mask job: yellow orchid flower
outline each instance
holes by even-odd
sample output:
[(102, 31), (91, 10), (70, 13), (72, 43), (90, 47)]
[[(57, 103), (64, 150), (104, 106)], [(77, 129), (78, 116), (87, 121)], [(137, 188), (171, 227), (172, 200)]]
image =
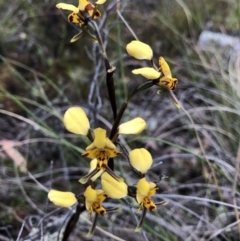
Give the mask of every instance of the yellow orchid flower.
[(160, 202), (156, 203), (154, 203), (151, 199), (151, 197), (155, 194), (158, 189), (157, 185), (156, 184), (152, 182), (148, 182), (145, 177), (142, 177), (138, 182), (136, 186), (137, 189), (136, 194), (136, 199), (138, 203), (140, 206), (138, 210), (138, 211), (142, 209), (143, 209), (142, 215), (138, 224), (135, 230), (136, 232), (140, 230), (142, 226), (145, 215), (147, 210), (149, 211), (153, 211), (155, 210), (157, 206), (161, 206), (169, 204), (168, 203), (168, 201), (164, 200)]
[(89, 212), (89, 219), (94, 211), (95, 213), (95, 217), (92, 226), (87, 235), (87, 237), (91, 237), (93, 235), (95, 227), (97, 222), (98, 214), (104, 215), (104, 214), (117, 211), (120, 208), (115, 208), (105, 209), (101, 204), (107, 197), (106, 193), (101, 189), (94, 189), (90, 186), (88, 186), (85, 191), (84, 193), (85, 201), (85, 206), (86, 208)]
[(116, 181), (113, 177), (106, 172), (102, 174), (101, 179), (102, 188), (107, 195), (109, 197), (115, 199), (120, 199), (126, 196), (128, 192), (128, 187), (125, 182), (120, 182)]
[(110, 158), (111, 158), (115, 157), (121, 153), (118, 151), (117, 151), (116, 147), (110, 140), (107, 136), (106, 134), (106, 130), (101, 128), (97, 128), (95, 129), (94, 130), (94, 135), (95, 137), (93, 142), (86, 148), (86, 152), (81, 155), (92, 159), (97, 157), (98, 165), (96, 166), (101, 167), (105, 167), (103, 166), (108, 163), (105, 162)]
[(155, 194), (157, 189), (156, 184), (152, 182), (148, 182), (144, 176), (143, 178), (139, 180), (136, 187), (137, 187), (136, 198), (137, 201), (140, 206), (138, 210), (143, 209), (142, 215), (138, 224), (135, 230), (137, 232), (141, 229), (143, 222), (144, 219), (146, 215), (147, 210), (152, 211), (156, 209), (156, 205), (155, 204), (151, 199), (151, 197)]
[(49, 200), (55, 204), (56, 206), (63, 207), (70, 207), (74, 205), (77, 201), (77, 200), (74, 193), (70, 192), (65, 192), (54, 190), (53, 189), (49, 191), (48, 196)]
[(135, 69), (131, 72), (134, 74), (139, 74), (145, 77), (145, 78), (154, 80), (159, 79), (156, 82), (157, 85), (173, 90), (175, 89), (178, 82), (178, 80), (177, 79), (172, 77), (171, 71), (168, 64), (163, 57), (160, 57), (159, 60), (159, 69), (157, 70), (153, 68), (149, 67), (146, 67)]
[[(94, 131), (94, 141), (86, 148), (86, 152), (83, 153), (82, 156), (93, 159), (95, 158), (98, 160), (94, 162), (95, 169), (92, 167), (90, 172), (79, 180), (80, 183), (85, 184), (89, 179), (94, 180), (100, 176), (104, 171), (108, 172), (113, 178), (122, 183), (123, 179), (115, 174), (108, 166), (108, 162), (109, 158), (113, 158), (119, 155), (120, 153), (116, 148), (112, 141), (108, 138), (106, 134), (106, 130), (101, 128), (95, 128)], [(146, 125), (146, 123), (142, 118), (138, 117), (130, 121), (124, 123), (119, 126), (118, 134), (137, 134), (143, 131)]]
[[(79, 0), (79, 2), (78, 7), (75, 6), (71, 4), (59, 3), (55, 6), (60, 9), (72, 11), (72, 13), (68, 15), (68, 20), (73, 23), (77, 23), (81, 26), (86, 23), (85, 22), (85, 21), (88, 16), (86, 16), (86, 13), (94, 19), (95, 19), (101, 16), (101, 13), (97, 10), (96, 10), (94, 5), (90, 2), (86, 0)], [(102, 4), (106, 1), (102, 0), (100, 0), (95, 3), (97, 4)]]
[(140, 205), (139, 210), (143, 208), (145, 208), (150, 211), (152, 211), (156, 209), (156, 205), (154, 203), (151, 199), (151, 198), (156, 192), (158, 188), (155, 183), (151, 182), (148, 182), (144, 176), (143, 178), (138, 181), (137, 186), (136, 184), (137, 190), (136, 199), (139, 205)]
[(103, 190), (99, 189), (94, 189), (90, 186), (88, 186), (84, 193), (85, 199), (85, 204), (86, 208), (89, 212), (89, 219), (93, 211), (94, 212), (95, 212), (102, 215), (106, 213), (106, 209), (100, 205), (105, 200), (107, 196), (104, 192)]
[(85, 191), (84, 193), (85, 201), (85, 206), (89, 213), (88, 217), (90, 218), (93, 212), (95, 212), (95, 217), (92, 226), (87, 235), (87, 237), (91, 237), (93, 235), (97, 221), (98, 215), (99, 214), (103, 215), (106, 214), (107, 210), (102, 206), (101, 207), (101, 203), (105, 200), (107, 196), (102, 189), (94, 189), (90, 186), (88, 186)]
[[(148, 79), (153, 80), (156, 82), (157, 85), (167, 88), (171, 90), (174, 90), (178, 82), (178, 80), (177, 79), (172, 77), (171, 71), (168, 64), (163, 57), (159, 57), (159, 69), (157, 69), (150, 67), (146, 67), (135, 69), (131, 72), (134, 74), (139, 74), (143, 76)], [(136, 58), (141, 60), (144, 59), (150, 60), (152, 65), (153, 52), (150, 46), (140, 41), (134, 40), (129, 43), (126, 47), (128, 54)], [(157, 81), (154, 80), (160, 79)]]
[(96, 175), (100, 170), (106, 171), (113, 177), (117, 180), (122, 182), (122, 178), (113, 173), (113, 172), (108, 166), (108, 162), (109, 158), (113, 158), (120, 154), (120, 153), (116, 148), (116, 147), (112, 142), (107, 136), (106, 134), (106, 130), (101, 128), (98, 128), (94, 129), (94, 141), (86, 148), (86, 152), (83, 153), (82, 156), (87, 157), (92, 159), (96, 158), (97, 160), (97, 164), (95, 169), (91, 172), (79, 180), (82, 184), (86, 183), (89, 179)]
[(152, 158), (151, 154), (145, 149), (143, 148), (138, 148), (140, 149), (135, 149), (131, 151), (130, 150), (129, 156), (130, 162), (133, 167), (138, 171), (144, 175), (151, 166), (153, 161)]

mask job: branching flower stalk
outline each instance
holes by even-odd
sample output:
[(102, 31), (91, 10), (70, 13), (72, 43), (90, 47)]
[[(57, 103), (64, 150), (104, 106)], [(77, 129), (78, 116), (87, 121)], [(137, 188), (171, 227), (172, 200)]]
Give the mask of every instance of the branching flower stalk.
[(158, 191), (158, 184), (147, 179), (146, 174), (151, 167), (153, 162), (151, 154), (145, 148), (137, 148), (127, 153), (130, 166), (134, 172), (138, 174), (139, 178), (136, 182), (136, 184), (131, 186), (127, 184), (127, 177), (121, 177), (114, 172), (114, 167), (113, 163), (118, 156), (118, 161), (122, 161), (122, 149), (118, 149), (117, 142), (119, 135), (133, 134), (135, 135), (139, 134), (146, 128), (146, 121), (139, 116), (121, 124), (122, 118), (129, 103), (136, 95), (153, 86), (157, 86), (162, 90), (167, 90), (175, 105), (180, 109), (180, 104), (172, 91), (176, 87), (178, 80), (172, 76), (169, 66), (163, 57), (159, 57), (159, 68), (156, 67), (153, 60), (153, 52), (150, 46), (139, 41), (133, 41), (127, 45), (126, 49), (129, 54), (135, 58), (149, 60), (151, 67), (146, 67), (133, 70), (133, 74), (139, 74), (148, 79), (134, 89), (118, 111), (117, 110), (114, 81), (113, 76), (115, 71), (115, 67), (111, 66), (97, 24), (95, 20), (101, 17), (101, 13), (98, 9), (98, 5), (103, 4), (106, 0), (99, 0), (93, 4), (86, 0), (79, 0), (78, 7), (70, 4), (61, 3), (57, 4), (57, 8), (71, 11), (68, 17), (69, 21), (78, 25), (82, 30), (70, 40), (74, 42), (79, 39), (84, 35), (88, 36), (94, 43), (99, 45), (103, 56), (106, 73), (106, 86), (113, 115), (112, 127), (108, 136), (108, 130), (98, 126), (94, 126), (91, 130), (90, 122), (83, 108), (78, 106), (70, 107), (65, 113), (63, 117), (63, 123), (68, 131), (77, 135), (86, 136), (90, 142), (84, 149), (82, 156), (90, 159), (89, 166), (89, 173), (79, 179), (80, 184), (87, 184), (85, 191), (77, 195), (71, 192), (63, 192), (52, 189), (48, 194), (49, 200), (58, 206), (68, 208), (77, 205), (76, 211), (70, 219), (67, 225), (64, 235), (64, 241), (67, 240), (74, 228), (82, 212), (87, 210), (89, 219), (94, 214), (94, 219), (87, 237), (92, 236), (97, 223), (98, 216), (113, 212), (120, 211), (119, 207), (108, 209), (103, 206), (106, 199), (121, 199), (127, 196), (134, 198), (138, 207), (138, 211), (142, 210), (142, 214), (135, 231), (140, 231), (147, 211), (153, 212), (159, 206), (167, 205), (167, 201), (163, 200), (159, 202), (154, 201), (154, 196)]

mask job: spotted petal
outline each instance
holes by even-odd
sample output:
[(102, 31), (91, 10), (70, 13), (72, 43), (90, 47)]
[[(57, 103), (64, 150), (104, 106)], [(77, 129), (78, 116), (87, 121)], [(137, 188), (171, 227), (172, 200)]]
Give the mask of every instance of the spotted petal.
[(85, 11), (86, 6), (90, 4), (92, 5), (89, 1), (85, 0), (79, 0), (79, 5), (78, 6), (79, 10), (83, 11), (84, 9)]
[(179, 81), (175, 78), (171, 78), (164, 76), (160, 78), (158, 85), (162, 86), (171, 90), (174, 90), (175, 89), (178, 82)]

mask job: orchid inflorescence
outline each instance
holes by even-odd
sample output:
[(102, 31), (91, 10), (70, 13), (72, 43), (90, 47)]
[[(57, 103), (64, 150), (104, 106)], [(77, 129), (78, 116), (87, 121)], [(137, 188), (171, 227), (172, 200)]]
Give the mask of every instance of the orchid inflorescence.
[[(180, 105), (172, 91), (176, 87), (178, 80), (172, 76), (169, 66), (163, 57), (159, 57), (159, 67), (157, 68), (153, 62), (153, 52), (150, 46), (140, 41), (134, 40), (126, 46), (128, 54), (140, 60), (148, 60), (151, 66), (132, 70), (133, 74), (139, 74), (147, 78), (147, 81), (140, 85), (130, 94), (128, 99), (123, 104), (119, 112), (116, 112), (114, 100), (110, 95), (109, 98), (112, 108), (114, 117), (114, 121), (109, 136), (107, 130), (100, 127), (91, 129), (89, 120), (83, 108), (78, 106), (70, 107), (65, 113), (63, 117), (63, 123), (65, 127), (69, 132), (87, 137), (91, 143), (87, 146), (81, 156), (90, 159), (89, 173), (79, 179), (80, 184), (87, 184), (85, 191), (81, 194), (75, 194), (71, 192), (66, 192), (58, 191), (53, 189), (49, 191), (48, 198), (56, 205), (62, 207), (70, 207), (76, 204), (81, 205), (88, 211), (90, 217), (95, 214), (93, 225), (87, 236), (92, 236), (98, 215), (102, 215), (119, 210), (119, 207), (109, 209), (105, 208), (103, 203), (106, 198), (115, 199), (121, 199), (127, 197), (134, 197), (138, 206), (138, 211), (142, 209), (142, 215), (135, 231), (140, 230), (147, 211), (153, 212), (159, 206), (167, 204), (168, 201), (154, 202), (153, 197), (159, 189), (157, 183), (148, 180), (146, 176), (147, 171), (151, 168), (153, 161), (151, 154), (144, 148), (136, 148), (128, 153), (117, 142), (119, 135), (132, 134), (139, 134), (146, 128), (146, 121), (139, 116), (129, 121), (121, 123), (121, 119), (128, 104), (135, 95), (155, 85), (164, 90), (168, 91), (176, 106), (180, 108)], [(107, 88), (115, 92), (112, 75), (110, 79), (108, 74), (114, 69), (110, 65), (106, 56), (104, 47), (101, 43), (101, 38), (95, 24), (90, 25), (101, 16), (98, 6), (106, 1), (98, 0), (93, 4), (86, 0), (79, 0), (78, 8), (70, 4), (60, 3), (56, 5), (58, 8), (71, 11), (68, 19), (71, 23), (78, 24), (82, 31), (71, 40), (72, 43), (82, 36), (82, 32), (86, 33), (99, 44), (104, 53), (102, 53), (105, 60), (105, 66), (108, 73), (106, 76), (107, 80)], [(115, 173), (113, 166), (108, 164), (116, 159), (113, 158), (125, 156), (123, 154), (127, 154), (127, 158), (133, 171), (138, 174), (139, 178), (134, 185), (127, 185), (127, 180)], [(95, 188), (99, 178), (101, 185), (100, 189)]]

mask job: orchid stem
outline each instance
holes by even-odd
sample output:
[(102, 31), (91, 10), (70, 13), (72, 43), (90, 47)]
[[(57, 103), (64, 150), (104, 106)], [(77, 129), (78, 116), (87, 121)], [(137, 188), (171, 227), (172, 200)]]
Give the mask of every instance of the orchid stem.
[(98, 41), (99, 45), (101, 49), (104, 60), (106, 71), (106, 82), (108, 90), (108, 93), (112, 109), (113, 113), (113, 119), (115, 120), (117, 116), (117, 109), (116, 100), (115, 87), (113, 79), (113, 75), (115, 71), (115, 67), (111, 66), (108, 59), (107, 53), (106, 53), (102, 39), (97, 25), (93, 20), (89, 20), (92, 25), (89, 24), (89, 26), (93, 27), (94, 29), (95, 34)]

